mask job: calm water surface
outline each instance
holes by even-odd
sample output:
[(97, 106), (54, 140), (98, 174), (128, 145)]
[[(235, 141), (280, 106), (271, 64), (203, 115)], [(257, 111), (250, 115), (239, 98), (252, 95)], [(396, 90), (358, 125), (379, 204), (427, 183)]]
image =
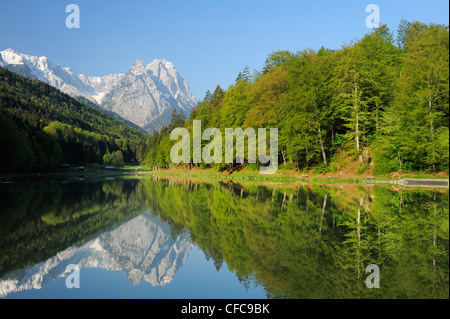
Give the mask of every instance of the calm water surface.
[[(343, 185), (241, 185), (233, 183), (204, 183), (151, 178), (127, 179), (90, 181), (31, 180), (0, 184), (0, 298), (167, 298), (171, 299), (222, 298), (242, 299), (279, 298), (300, 299), (311, 298), (449, 298), (449, 223), (448, 190), (395, 189), (389, 186)], [(80, 289), (66, 288), (67, 265), (77, 265), (80, 270)], [(368, 289), (366, 267), (373, 264), (380, 268), (380, 289)]]

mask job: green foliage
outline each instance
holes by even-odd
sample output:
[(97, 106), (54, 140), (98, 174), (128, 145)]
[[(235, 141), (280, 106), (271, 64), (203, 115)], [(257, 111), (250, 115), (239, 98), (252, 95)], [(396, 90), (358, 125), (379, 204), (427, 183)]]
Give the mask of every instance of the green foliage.
[(103, 164), (106, 165), (111, 165), (117, 167), (123, 167), (124, 165), (124, 161), (122, 152), (120, 150), (113, 153), (111, 153), (107, 152), (103, 157)]
[(324, 164), (318, 164), (320, 165), (316, 165), (311, 172), (311, 173), (315, 175), (320, 174), (325, 174), (329, 172), (329, 167), (328, 167)]
[[(245, 284), (253, 282), (264, 288), (268, 298), (302, 299), (307, 298), (328, 299), (371, 298), (396, 299), (449, 299), (449, 219), (448, 192), (410, 189), (397, 191), (385, 186), (364, 187), (360, 185), (328, 186), (314, 184), (281, 186), (263, 186), (256, 184), (247, 187), (234, 183), (196, 183), (192, 181), (149, 179), (93, 182), (21, 181), (9, 184), (0, 183), (0, 200), (2, 207), (0, 218), (0, 276), (43, 262), (69, 247), (80, 245), (135, 215), (150, 209), (153, 214), (171, 226), (173, 238), (187, 231), (190, 239), (214, 264), (218, 270), (225, 265)], [(377, 264), (381, 270), (381, 289), (367, 289), (365, 267), (370, 264)]]
[(266, 73), (272, 69), (280, 66), (286, 63), (291, 61), (295, 58), (295, 54), (292, 53), (288, 51), (278, 51), (270, 54), (268, 58), (266, 60), (265, 65), (263, 69), (263, 73)]
[(71, 246), (78, 245), (107, 230), (130, 217), (145, 210), (146, 206), (137, 191), (137, 182), (130, 180), (119, 180), (100, 182), (70, 182), (62, 183), (50, 180), (46, 181), (22, 181), (11, 184), (0, 184), (0, 200), (2, 204), (2, 213), (0, 217), (0, 277), (15, 270), (42, 262)]
[[(396, 192), (387, 187), (364, 188), (356, 186), (350, 189), (312, 185), (288, 188), (255, 186), (247, 188), (237, 184), (197, 184), (190, 182), (158, 181), (144, 180), (143, 184), (148, 204), (155, 213), (179, 228), (185, 228), (196, 245), (212, 260), (218, 269), (225, 263), (237, 276), (261, 284), (268, 293), (269, 298), (289, 298), (293, 299), (314, 298), (390, 298), (448, 298), (448, 194), (431, 191), (404, 191)], [(365, 285), (365, 267), (370, 264), (380, 265), (382, 273), (382, 289), (367, 289)]]
[(48, 85), (38, 81), (31, 81), (26, 78), (10, 72), (4, 68), (0, 68), (0, 150), (2, 155), (0, 161), (0, 171), (12, 172), (19, 171), (39, 171), (57, 168), (61, 163), (76, 164), (96, 163), (101, 164), (105, 153), (120, 151), (123, 155), (123, 161), (130, 162), (136, 159), (139, 142), (147, 137), (145, 133), (126, 125), (95, 108), (77, 101)]
[(147, 165), (155, 167), (167, 167), (172, 165), (168, 155), (175, 142), (168, 140), (172, 127), (186, 127), (191, 133), (193, 120), (201, 120), (203, 129), (212, 127), (219, 128), (224, 136), (224, 128), (279, 128), (279, 163), (303, 171), (315, 166), (315, 172), (326, 172), (336, 154), (343, 151), (354, 156), (360, 164), (360, 173), (366, 172), (372, 159), (374, 174), (385, 174), (395, 171), (447, 171), (449, 154), (449, 62), (448, 27), (433, 24), (427, 25), (417, 22), (411, 23), (403, 20), (399, 28), (398, 46), (394, 45), (393, 33), (384, 25), (355, 42), (344, 46), (339, 50), (333, 51), (322, 48), (317, 52), (310, 50), (295, 53), (280, 51), (270, 54), (262, 71), (250, 77), (247, 69), (239, 74), (235, 83), (225, 91), (219, 85), (212, 94), (208, 91), (204, 100), (198, 104), (184, 124), (173, 118), (173, 124), (168, 128), (154, 134), (148, 142), (144, 152)]
[(440, 26), (432, 24), (428, 26), (417, 23), (408, 24), (410, 29), (405, 31), (407, 35), (403, 42), (403, 47), (405, 51), (402, 55), (401, 76), (396, 79), (394, 97), (392, 103), (383, 116), (382, 135), (378, 137), (379, 143), (384, 145), (383, 155), (378, 162), (385, 160), (392, 163), (396, 160), (398, 169), (407, 171), (414, 170), (429, 171), (448, 170), (449, 98), (449, 38), (448, 27)]

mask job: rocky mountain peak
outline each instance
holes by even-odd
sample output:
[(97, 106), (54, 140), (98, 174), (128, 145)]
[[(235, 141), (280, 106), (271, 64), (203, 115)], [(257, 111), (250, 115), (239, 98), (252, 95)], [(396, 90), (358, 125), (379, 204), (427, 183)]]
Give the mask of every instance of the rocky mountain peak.
[(137, 59), (126, 74), (113, 74), (102, 77), (91, 77), (84, 74), (78, 75), (69, 67), (63, 67), (53, 62), (46, 57), (39, 57), (22, 54), (12, 49), (0, 50), (0, 66), (5, 67), (12, 71), (35, 80), (40, 80), (57, 88), (63, 92), (74, 97), (82, 96), (110, 111), (115, 112), (123, 118), (150, 132), (163, 126), (169, 124), (171, 115), (174, 109), (183, 110), (187, 116), (197, 103), (187, 83), (178, 72), (173, 63), (164, 59), (157, 59), (147, 65)]
[(166, 60), (155, 60), (146, 66), (140, 61), (136, 61), (124, 77), (105, 97), (102, 102), (102, 106), (106, 109), (110, 110), (129, 120), (135, 124), (149, 131), (157, 130), (163, 125), (169, 124), (171, 115), (174, 109), (181, 110), (188, 114), (197, 103), (186, 82), (179, 74), (172, 63)]
[(142, 61), (138, 60), (137, 59), (130, 69), (129, 72), (131, 72), (135, 75), (142, 75), (146, 73), (146, 69), (144, 64)]

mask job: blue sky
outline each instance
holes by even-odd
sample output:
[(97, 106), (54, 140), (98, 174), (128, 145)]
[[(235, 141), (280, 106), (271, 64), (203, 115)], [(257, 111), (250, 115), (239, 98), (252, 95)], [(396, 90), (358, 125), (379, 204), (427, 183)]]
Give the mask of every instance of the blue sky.
[[(113, 73), (126, 73), (135, 60), (141, 60), (146, 64), (157, 58), (164, 58), (173, 62), (176, 68), (187, 81), (197, 99), (202, 99), (207, 89), (213, 90), (219, 84), (226, 89), (246, 65), (252, 69), (261, 69), (268, 54), (277, 50), (299, 51), (307, 48), (318, 49), (322, 46), (337, 50), (344, 42), (348, 42), (369, 32), (365, 24), (366, 18), (369, 14), (365, 12), (367, 5), (374, 3), (380, 7), (380, 20), (394, 31), (402, 18), (412, 21), (431, 22), (449, 25), (449, 4), (447, 0), (407, 1), (401, 0), (389, 1), (369, 0), (329, 1), (323, 0), (310, 1), (276, 0), (140, 0), (120, 1), (90, 0), (50, 0), (32, 1), (16, 0), (2, 2), (0, 6), (0, 50), (11, 48), (23, 53), (40, 56), (47, 56), (56, 63), (72, 67), (75, 72), (95, 76), (102, 76)], [(68, 15), (65, 11), (66, 5), (73, 3), (80, 7), (81, 29), (66, 29), (65, 20)]]

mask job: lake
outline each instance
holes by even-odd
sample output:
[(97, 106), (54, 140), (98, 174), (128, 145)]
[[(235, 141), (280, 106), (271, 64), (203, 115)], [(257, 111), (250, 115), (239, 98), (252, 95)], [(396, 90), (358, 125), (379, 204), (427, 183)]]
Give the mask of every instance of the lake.
[[(166, 299), (259, 299), (274, 298), (297, 299), (442, 298), (449, 299), (449, 220), (448, 189), (421, 189), (394, 187), (390, 185), (338, 184), (266, 184), (223, 182), (206, 182), (150, 177), (128, 177), (96, 180), (36, 179), (0, 183), (0, 298), (135, 298)], [(67, 282), (72, 273), (66, 270), (69, 265), (77, 265), (80, 288), (68, 289)], [(369, 264), (379, 270), (379, 288), (368, 288), (374, 277)]]

